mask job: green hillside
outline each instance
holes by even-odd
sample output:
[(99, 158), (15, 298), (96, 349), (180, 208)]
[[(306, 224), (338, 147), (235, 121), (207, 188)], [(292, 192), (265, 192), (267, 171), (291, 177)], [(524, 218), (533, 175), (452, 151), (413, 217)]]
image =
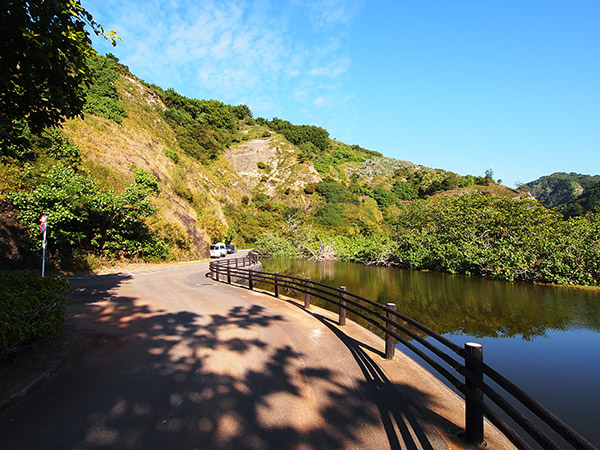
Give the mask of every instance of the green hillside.
[[(144, 261), (206, 258), (211, 241), (232, 241), (239, 247), (258, 246), (265, 254), (328, 258), (488, 276), (498, 279), (587, 284), (596, 284), (600, 278), (592, 262), (598, 247), (573, 248), (574, 260), (555, 264), (559, 249), (573, 247), (573, 235), (583, 242), (591, 239), (597, 222), (564, 222), (555, 214), (524, 199), (528, 194), (498, 185), (489, 173), (484, 176), (464, 175), (385, 157), (378, 152), (331, 139), (326, 129), (313, 125), (295, 125), (283, 119), (255, 118), (247, 105), (228, 105), (219, 101), (191, 99), (140, 80), (110, 55), (89, 60), (96, 81), (86, 89), (85, 117), (68, 120), (61, 129), (50, 128), (38, 134), (23, 133), (19, 149), (3, 147), (0, 170), (1, 213), (9, 225), (0, 230), (9, 237), (0, 249), (8, 266), (26, 265), (35, 260), (40, 248), (38, 217), (43, 213), (49, 215), (49, 263), (61, 269), (94, 268), (121, 260)], [(556, 252), (544, 253), (544, 239), (554, 239)]]
[(581, 216), (585, 215), (590, 212), (596, 212), (600, 211), (600, 182), (592, 187), (586, 188), (582, 194), (574, 200), (559, 208), (566, 218)]
[(558, 172), (527, 183), (520, 186), (519, 190), (529, 193), (547, 208), (552, 208), (565, 205), (576, 200), (580, 196), (587, 190), (600, 183), (600, 175), (596, 176), (585, 175), (574, 173), (566, 173)]

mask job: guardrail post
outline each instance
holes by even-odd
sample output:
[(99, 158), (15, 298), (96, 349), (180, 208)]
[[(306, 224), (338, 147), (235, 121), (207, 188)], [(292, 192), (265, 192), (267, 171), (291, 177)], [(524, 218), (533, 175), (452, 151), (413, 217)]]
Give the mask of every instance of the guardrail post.
[(274, 275), (274, 293), (275, 297), (279, 298), (279, 273), (276, 272)]
[(227, 283), (230, 284), (231, 284), (231, 278), (230, 267), (228, 264), (227, 269)]
[(220, 267), (217, 263), (215, 266), (216, 266), (215, 275), (216, 273), (216, 281), (218, 282), (220, 281), (219, 277), (220, 273)]
[(310, 307), (310, 296), (309, 292), (310, 288), (310, 277), (306, 277), (305, 280), (305, 288), (306, 290), (304, 298), (304, 307), (305, 309), (309, 309)]
[(341, 326), (345, 326), (346, 324), (346, 287), (344, 286), (340, 286), (340, 296), (339, 317), (339, 325)]
[[(396, 321), (395, 316), (391, 311), (386, 311), (386, 318), (388, 319), (386, 322), (385, 349), (385, 359), (389, 360), (394, 358), (395, 352), (396, 339), (394, 337), (391, 333), (396, 333), (396, 328), (395, 323)], [(395, 303), (387, 303), (386, 306), (388, 310), (392, 310), (396, 311), (397, 307)]]
[[(483, 392), (478, 388), (468, 379), (466, 381), (466, 388), (470, 390), (472, 394), (466, 396), (465, 405), (466, 410), (465, 421), (465, 428), (466, 438), (468, 442), (478, 445), (484, 443), (484, 416), (482, 407), (470, 398), (472, 396), (477, 399), (483, 401)], [(477, 343), (469, 342), (465, 344), (465, 351), (478, 361), (483, 361), (483, 346)], [(481, 367), (477, 364), (470, 361), (469, 359), (465, 358), (465, 368), (469, 371), (476, 377), (478, 381), (483, 382), (483, 372)]]
[(253, 279), (252, 275), (253, 271), (252, 270), (248, 270), (249, 282), (249, 289), (252, 290), (253, 290)]

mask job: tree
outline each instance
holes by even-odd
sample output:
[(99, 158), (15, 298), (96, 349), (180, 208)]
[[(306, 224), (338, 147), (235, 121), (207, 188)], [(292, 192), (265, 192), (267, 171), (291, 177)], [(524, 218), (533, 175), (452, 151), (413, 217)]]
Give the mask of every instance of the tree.
[(13, 141), (25, 125), (35, 134), (48, 126), (56, 125), (69, 118), (81, 115), (85, 100), (83, 88), (91, 79), (91, 71), (86, 62), (86, 58), (95, 53), (86, 26), (90, 27), (96, 35), (100, 35), (108, 39), (115, 45), (118, 38), (114, 31), (105, 31), (81, 5), (79, 0), (5, 0), (0, 15), (0, 29), (3, 37), (0, 41), (0, 143)]

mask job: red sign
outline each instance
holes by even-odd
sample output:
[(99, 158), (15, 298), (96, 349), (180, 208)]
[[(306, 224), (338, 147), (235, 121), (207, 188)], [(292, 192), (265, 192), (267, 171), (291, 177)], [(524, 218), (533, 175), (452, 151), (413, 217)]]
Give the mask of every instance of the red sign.
[(40, 227), (40, 230), (43, 234), (46, 230), (46, 223), (42, 223)]
[(46, 215), (42, 215), (40, 218), (40, 222), (43, 224), (45, 224), (47, 221), (47, 217)]

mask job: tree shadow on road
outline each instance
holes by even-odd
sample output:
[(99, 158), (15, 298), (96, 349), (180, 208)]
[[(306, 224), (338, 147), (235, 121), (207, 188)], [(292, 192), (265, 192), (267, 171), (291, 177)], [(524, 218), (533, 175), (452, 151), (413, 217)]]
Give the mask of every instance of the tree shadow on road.
[[(128, 277), (107, 277), (75, 288), (70, 314), (71, 328), (76, 338), (75, 348), (64, 369), (44, 388), (11, 411), (12, 421), (0, 421), (0, 445), (3, 449), (52, 448), (103, 449), (238, 449), (375, 448), (365, 431), (384, 425), (388, 448), (432, 448), (404, 403), (396, 403), (396, 395), (383, 375), (359, 346), (333, 327), (329, 326), (344, 342), (363, 371), (365, 380), (356, 386), (341, 382), (343, 375), (325, 367), (306, 365), (302, 355), (286, 345), (263, 338), (263, 330), (278, 324), (285, 325), (285, 318), (255, 304), (231, 307), (223, 314), (198, 314), (187, 311), (155, 310), (135, 298), (119, 295), (117, 290)], [(327, 386), (315, 412), (305, 407), (315, 385)]]

